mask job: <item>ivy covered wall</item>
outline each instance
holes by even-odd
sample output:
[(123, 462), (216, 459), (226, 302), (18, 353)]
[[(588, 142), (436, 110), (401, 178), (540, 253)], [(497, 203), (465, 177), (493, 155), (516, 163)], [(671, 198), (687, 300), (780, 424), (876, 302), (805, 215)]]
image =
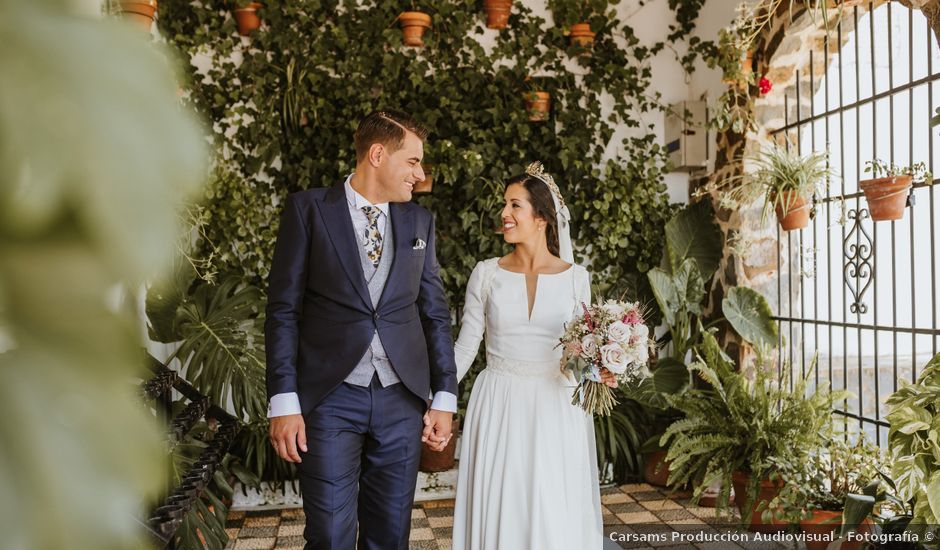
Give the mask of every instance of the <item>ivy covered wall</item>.
[[(554, 0), (547, 6), (582, 12), (597, 35), (592, 49), (570, 46), (566, 28), (555, 27), (543, 2), (537, 14), (524, 3), (514, 1), (508, 29), (486, 31), (482, 2), (471, 0), (438, 0), (422, 2), (270, 1), (259, 11), (264, 25), (246, 38), (237, 34), (230, 1), (161, 0), (158, 21), (159, 34), (189, 58), (189, 76), (180, 93), (210, 122), (217, 154), (213, 176), (196, 222), (201, 237), (189, 260), (221, 286), (186, 277), (151, 291), (147, 308), (154, 340), (185, 343), (179, 358), (201, 390), (247, 415), (248, 428), (236, 443), (236, 453), (250, 471), (269, 479), (290, 477), (288, 465), (271, 457), (263, 411), (263, 336), (259, 330), (267, 274), (284, 197), (292, 191), (332, 184), (355, 168), (351, 136), (359, 119), (377, 106), (406, 109), (432, 129), (424, 154), (434, 179), (434, 193), (414, 199), (435, 213), (443, 280), (454, 312), (459, 313), (467, 279), (476, 261), (509, 251), (496, 230), (502, 198), (502, 182), (534, 159), (542, 160), (553, 174), (572, 210), (576, 260), (590, 265), (596, 295), (632, 297), (654, 305), (645, 273), (662, 258), (664, 225), (674, 210), (666, 194), (666, 156), (658, 130), (662, 123), (661, 83), (654, 84), (651, 60), (676, 57), (649, 27), (643, 40), (623, 18), (625, 7), (609, 1)], [(402, 10), (421, 9), (433, 18), (422, 49), (404, 47), (396, 18)], [(548, 121), (530, 122), (522, 97), (535, 89), (551, 92), (552, 104)]]
[[(221, 252), (219, 268), (261, 285), (273, 250), (279, 204), (287, 192), (333, 183), (354, 168), (351, 134), (360, 116), (378, 106), (396, 106), (411, 112), (433, 130), (426, 151), (426, 163), (433, 165), (434, 194), (416, 200), (437, 213), (444, 281), (457, 307), (467, 275), (476, 261), (505, 251), (495, 232), (501, 181), (520, 170), (530, 159), (541, 159), (555, 175), (573, 209), (575, 237), (582, 261), (589, 251), (598, 287), (618, 294), (626, 290), (633, 274), (646, 271), (658, 258), (663, 225), (669, 214), (663, 183), (664, 154), (655, 135), (642, 131), (613, 145), (618, 157), (604, 160), (615, 130), (639, 126), (639, 114), (657, 110), (656, 95), (650, 88), (649, 58), (659, 50), (640, 45), (631, 27), (622, 23), (608, 2), (595, 3), (591, 22), (598, 35), (592, 54), (577, 56), (562, 28), (552, 27), (517, 1), (508, 28), (500, 32), (491, 50), (480, 44), (484, 15), (477, 1), (422, 2), (419, 6), (434, 18), (423, 49), (403, 48), (396, 17), (409, 3), (305, 2), (269, 2), (261, 12), (265, 26), (248, 38), (238, 36), (227, 2), (204, 2), (201, 7), (182, 0), (168, 0), (160, 4), (160, 32), (192, 57), (211, 56), (201, 72), (193, 70), (190, 99), (214, 124), (218, 149), (225, 152), (209, 195), (207, 237)], [(536, 87), (553, 93), (550, 121), (530, 123), (521, 94)], [(612, 109), (602, 110), (603, 99)]]

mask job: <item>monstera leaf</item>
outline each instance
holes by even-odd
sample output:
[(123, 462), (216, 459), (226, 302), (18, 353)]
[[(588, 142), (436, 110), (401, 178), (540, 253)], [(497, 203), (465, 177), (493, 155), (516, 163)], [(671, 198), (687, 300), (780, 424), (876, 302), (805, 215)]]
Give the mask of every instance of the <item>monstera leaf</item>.
[(664, 256), (664, 266), (674, 268), (681, 265), (688, 258), (693, 259), (702, 280), (707, 281), (711, 279), (718, 267), (722, 254), (722, 236), (719, 228), (714, 222), (715, 213), (708, 201), (701, 201), (679, 211), (666, 225), (667, 252)]
[(218, 286), (203, 282), (191, 296), (179, 306), (175, 323), (182, 342), (175, 355), (186, 367), (186, 378), (216, 403), (225, 404), (231, 399), (235, 415), (240, 418), (263, 418), (266, 413), (265, 368), (262, 321), (258, 317), (263, 304), (260, 291), (256, 287), (242, 285), (237, 277), (228, 277)]
[(753, 345), (762, 345), (771, 346), (775, 345), (778, 337), (777, 327), (772, 318), (772, 313), (769, 305), (764, 297), (753, 289), (742, 287), (732, 287), (722, 302), (723, 313), (734, 329), (747, 341)]

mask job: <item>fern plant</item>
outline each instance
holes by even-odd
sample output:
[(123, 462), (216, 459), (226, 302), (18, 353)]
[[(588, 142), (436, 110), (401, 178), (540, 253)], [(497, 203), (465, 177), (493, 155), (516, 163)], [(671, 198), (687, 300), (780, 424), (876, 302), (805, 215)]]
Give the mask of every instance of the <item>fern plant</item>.
[(799, 460), (821, 445), (831, 418), (833, 403), (846, 397), (845, 392), (830, 393), (823, 385), (808, 393), (812, 367), (805, 377), (796, 379), (792, 390), (782, 387), (781, 381), (789, 379), (789, 366), (782, 366), (779, 375), (758, 359), (753, 381), (735, 370), (735, 365), (720, 348), (712, 330), (704, 334), (698, 358), (689, 368), (710, 387), (690, 389), (680, 396), (665, 396), (670, 405), (682, 413), (685, 417), (670, 425), (660, 440), (660, 444), (668, 448), (667, 460), (670, 464), (669, 484), (676, 487), (691, 483), (694, 487), (693, 501), (697, 502), (704, 490), (714, 483), (720, 484), (717, 510), (728, 508), (732, 475), (737, 470), (749, 475), (746, 509), (752, 509), (757, 495), (760, 481), (771, 477), (774, 472), (773, 460)]

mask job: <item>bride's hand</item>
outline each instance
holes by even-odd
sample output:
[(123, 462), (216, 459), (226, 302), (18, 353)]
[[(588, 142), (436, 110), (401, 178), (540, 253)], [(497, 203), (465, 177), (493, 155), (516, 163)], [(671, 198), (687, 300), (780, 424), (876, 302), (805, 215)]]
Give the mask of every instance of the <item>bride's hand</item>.
[(615, 376), (612, 372), (607, 369), (602, 367), (600, 368), (601, 382), (608, 386), (612, 388), (617, 388), (619, 384)]

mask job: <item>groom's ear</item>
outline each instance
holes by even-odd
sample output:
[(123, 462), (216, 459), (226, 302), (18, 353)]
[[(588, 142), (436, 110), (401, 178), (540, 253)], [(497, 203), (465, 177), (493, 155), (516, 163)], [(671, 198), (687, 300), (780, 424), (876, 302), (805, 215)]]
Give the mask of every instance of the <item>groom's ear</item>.
[(375, 167), (378, 167), (384, 159), (387, 154), (387, 151), (384, 145), (380, 143), (373, 143), (368, 150), (367, 159), (370, 164)]

